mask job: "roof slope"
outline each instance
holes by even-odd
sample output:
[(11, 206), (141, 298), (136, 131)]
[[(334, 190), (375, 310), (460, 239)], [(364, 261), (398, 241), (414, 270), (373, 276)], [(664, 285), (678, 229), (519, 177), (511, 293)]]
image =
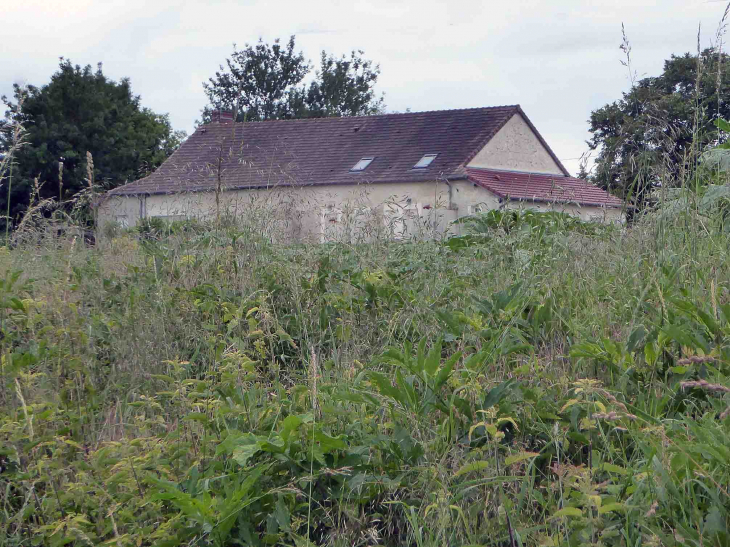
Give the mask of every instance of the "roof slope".
[(529, 201), (561, 203), (573, 203), (584, 206), (621, 207), (625, 204), (622, 200), (597, 187), (577, 178), (527, 173), (468, 168), (467, 173), (469, 180), (502, 198), (521, 201)]
[[(489, 141), (515, 113), (523, 113), (518, 105), (496, 107), (357, 117), (308, 119), (239, 123), (210, 123), (198, 128), (165, 163), (149, 176), (111, 191), (111, 195), (138, 194), (158, 194), (214, 190), (218, 183), (219, 163), (221, 188), (227, 190), (282, 185), (336, 184), (433, 181), (440, 176), (465, 176), (465, 166), (469, 159)], [(412, 169), (424, 154), (439, 154), (427, 169)], [(375, 157), (365, 171), (353, 174), (350, 170), (363, 157)]]

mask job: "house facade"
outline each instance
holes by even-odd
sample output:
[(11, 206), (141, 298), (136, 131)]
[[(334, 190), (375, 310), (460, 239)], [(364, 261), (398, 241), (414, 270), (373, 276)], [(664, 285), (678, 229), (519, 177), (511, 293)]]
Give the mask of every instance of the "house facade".
[(98, 210), (98, 221), (133, 226), (145, 218), (177, 219), (222, 215), (259, 218), (264, 223), (275, 224), (283, 239), (302, 241), (358, 240), (383, 235), (400, 239), (421, 233), (459, 230), (450, 223), (461, 217), (497, 208), (564, 211), (588, 221), (621, 222), (624, 217), (623, 201), (584, 181), (571, 176), (518, 105), (509, 106), (373, 116), (236, 123), (225, 113), (218, 113), (213, 122), (199, 127), (164, 164), (151, 175), (108, 192)]

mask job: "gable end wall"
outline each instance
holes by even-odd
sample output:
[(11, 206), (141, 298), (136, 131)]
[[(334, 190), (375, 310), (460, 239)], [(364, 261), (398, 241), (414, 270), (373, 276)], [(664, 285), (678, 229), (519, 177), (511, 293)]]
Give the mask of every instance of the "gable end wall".
[(520, 113), (516, 113), (504, 126), (476, 155), (467, 167), (497, 169), (538, 173), (552, 174), (564, 176), (563, 172), (526, 122)]

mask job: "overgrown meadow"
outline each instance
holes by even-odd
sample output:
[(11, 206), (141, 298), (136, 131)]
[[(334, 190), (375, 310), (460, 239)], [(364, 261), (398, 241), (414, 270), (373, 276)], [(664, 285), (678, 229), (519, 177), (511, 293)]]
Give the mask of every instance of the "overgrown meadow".
[(153, 225), (105, 238), (90, 248), (79, 237), (38, 234), (32, 242), (1, 251), (0, 294), (2, 382), (0, 389), (0, 545), (222, 546), (226, 545), (439, 546), (476, 545), (728, 545), (730, 396), (730, 265), (722, 215), (687, 206), (681, 213), (650, 214), (630, 228), (589, 225), (557, 214), (491, 213), (468, 221), (475, 234), (446, 240), (295, 246), (272, 245), (243, 223)]

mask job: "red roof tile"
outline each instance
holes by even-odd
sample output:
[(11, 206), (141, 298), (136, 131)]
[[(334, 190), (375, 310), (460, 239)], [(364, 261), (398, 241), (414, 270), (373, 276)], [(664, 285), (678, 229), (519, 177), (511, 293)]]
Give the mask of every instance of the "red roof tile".
[(483, 187), (501, 198), (522, 201), (573, 203), (584, 206), (621, 207), (625, 204), (622, 200), (591, 184), (584, 180), (566, 176), (537, 174), (494, 170), (468, 168), (467, 173), (469, 180)]
[[(109, 194), (159, 194), (193, 191), (209, 191), (216, 188), (220, 161), (221, 189), (234, 189), (272, 186), (433, 181), (439, 177), (465, 176), (464, 164), (492, 138), (514, 114), (522, 112), (518, 105), (508, 106), (359, 117), (327, 118), (240, 123), (212, 123), (199, 127), (164, 164), (150, 176), (112, 190)], [(375, 157), (372, 162), (363, 172), (353, 173), (349, 170), (363, 157)], [(424, 154), (438, 154), (427, 169), (412, 169)]]

